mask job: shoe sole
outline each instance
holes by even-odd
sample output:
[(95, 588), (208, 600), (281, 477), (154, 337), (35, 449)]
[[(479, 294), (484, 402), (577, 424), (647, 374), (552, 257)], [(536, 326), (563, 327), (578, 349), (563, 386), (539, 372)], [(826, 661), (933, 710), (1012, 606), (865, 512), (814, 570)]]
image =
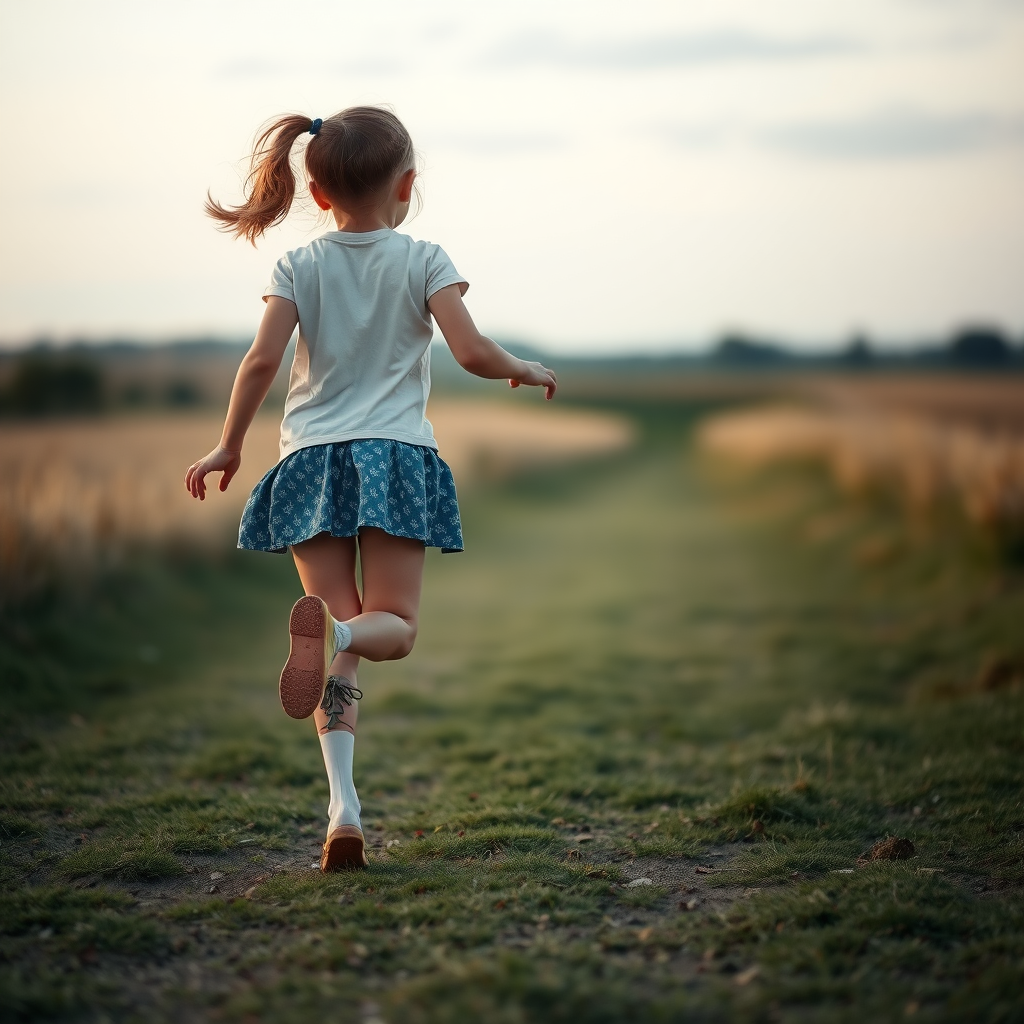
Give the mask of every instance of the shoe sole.
[(328, 631), (330, 627), (330, 616), (325, 602), (317, 596), (306, 596), (296, 602), (291, 612), (289, 625), (290, 641), (290, 652), (280, 677), (280, 698), (283, 709), (291, 718), (307, 719), (320, 703), (329, 672), (332, 645), (328, 643)]
[(341, 870), (358, 870), (368, 866), (363, 835), (357, 826), (341, 826), (332, 831), (324, 845), (320, 864), (322, 873)]

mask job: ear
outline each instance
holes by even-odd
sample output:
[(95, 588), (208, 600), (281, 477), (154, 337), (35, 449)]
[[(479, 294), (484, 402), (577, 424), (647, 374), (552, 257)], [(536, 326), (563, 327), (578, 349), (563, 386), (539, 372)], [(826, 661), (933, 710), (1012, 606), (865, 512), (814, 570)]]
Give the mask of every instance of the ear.
[(411, 197), (414, 183), (416, 176), (416, 171), (413, 167), (401, 174), (398, 181), (397, 199), (404, 204), (411, 202)]
[(311, 180), (307, 184), (312, 197), (320, 209), (326, 211), (331, 209), (332, 205), (316, 182)]

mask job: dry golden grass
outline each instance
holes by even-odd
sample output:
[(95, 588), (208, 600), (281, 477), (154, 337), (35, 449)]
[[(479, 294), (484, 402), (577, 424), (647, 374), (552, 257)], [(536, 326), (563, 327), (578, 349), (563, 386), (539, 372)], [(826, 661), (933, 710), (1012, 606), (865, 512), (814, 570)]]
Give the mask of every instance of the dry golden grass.
[(857, 495), (873, 490), (897, 495), (911, 515), (921, 518), (952, 502), (968, 520), (1000, 542), (1017, 542), (1024, 530), (1024, 432), (1008, 428), (986, 429), (981, 415), (978, 425), (969, 425), (965, 396), (959, 395), (962, 416), (951, 422), (923, 413), (873, 407), (862, 393), (860, 402), (844, 401), (838, 409), (770, 407), (720, 414), (707, 419), (700, 430), (699, 442), (708, 451), (753, 464), (803, 462), (824, 465), (846, 494)]
[[(242, 468), (226, 494), (213, 489), (204, 503), (193, 501), (182, 486), (186, 467), (217, 443), (222, 421), (218, 413), (195, 415), (145, 415), (92, 420), (9, 423), (0, 428), (0, 473), (4, 482), (0, 497), (0, 604), (20, 599), (66, 577), (76, 577), (118, 562), (138, 548), (179, 544), (221, 546), (228, 544), (250, 489), (278, 459), (278, 419), (269, 415), (258, 417), (247, 437)], [(631, 444), (633, 434), (628, 422), (611, 416), (504, 403), (441, 401), (430, 409), (442, 452), (463, 487), (480, 474), (507, 473), (525, 465), (605, 453)]]

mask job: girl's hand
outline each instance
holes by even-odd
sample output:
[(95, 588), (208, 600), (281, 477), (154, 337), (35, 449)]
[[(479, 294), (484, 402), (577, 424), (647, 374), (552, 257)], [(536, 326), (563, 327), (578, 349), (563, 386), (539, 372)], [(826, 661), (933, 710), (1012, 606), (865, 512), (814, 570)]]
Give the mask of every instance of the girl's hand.
[(525, 372), (521, 373), (516, 377), (509, 380), (510, 387), (515, 388), (521, 385), (544, 387), (546, 400), (552, 400), (557, 388), (557, 380), (554, 372), (538, 362), (521, 361)]
[(206, 494), (205, 477), (212, 472), (222, 472), (219, 488), (222, 492), (226, 490), (231, 480), (236, 473), (241, 463), (241, 453), (237, 451), (229, 451), (218, 446), (205, 457), (189, 467), (184, 480), (185, 486), (194, 498), (205, 499)]

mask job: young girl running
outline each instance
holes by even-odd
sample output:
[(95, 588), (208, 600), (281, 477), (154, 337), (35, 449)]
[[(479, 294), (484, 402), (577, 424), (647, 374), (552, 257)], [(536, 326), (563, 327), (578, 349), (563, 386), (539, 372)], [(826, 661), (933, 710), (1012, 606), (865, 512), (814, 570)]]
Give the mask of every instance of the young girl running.
[[(305, 595), (293, 606), (289, 626), (291, 650), (280, 676), (280, 696), (285, 712), (296, 719), (314, 715), (330, 785), (329, 822), (320, 865), (323, 871), (366, 866), (359, 802), (352, 777), (359, 658), (379, 661), (407, 657), (416, 638), (425, 546), (460, 552), (463, 543), (454, 483), (448, 466), (440, 459), (425, 408), (430, 386), (429, 357), (433, 317), (460, 366), (477, 376), (543, 387), (549, 400), (556, 391), (556, 375), (539, 363), (518, 359), (478, 332), (461, 299), (469, 286), (440, 247), (396, 232), (408, 212), (416, 174), (413, 142), (396, 115), (376, 107), (352, 107), (323, 120), (291, 115), (278, 118), (256, 139), (245, 203), (227, 208), (209, 198), (205, 210), (226, 230), (253, 243), (288, 214), (297, 188), (290, 160), (295, 142), (308, 134), (304, 160), (309, 192), (322, 211), (330, 211), (338, 228), (279, 259), (263, 297), (267, 307), (255, 338), (236, 375), (220, 444), (188, 469), (184, 483), (194, 498), (205, 499), (207, 474), (220, 471), (223, 492), (239, 468), (244, 436), (271, 386), (296, 325), (298, 333), (281, 431), (280, 460), (253, 489), (240, 522), (239, 548), (292, 554)], [(355, 580), (358, 556), (363, 591)]]

